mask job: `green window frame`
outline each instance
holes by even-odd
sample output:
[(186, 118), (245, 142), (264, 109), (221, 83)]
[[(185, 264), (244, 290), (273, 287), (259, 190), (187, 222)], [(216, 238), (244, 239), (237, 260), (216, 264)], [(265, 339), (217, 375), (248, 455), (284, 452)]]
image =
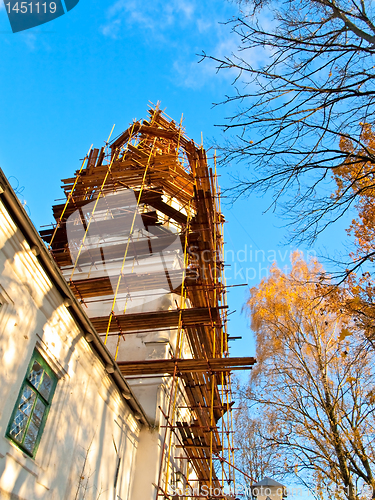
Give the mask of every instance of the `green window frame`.
[(32, 457), (35, 457), (45, 425), (58, 379), (56, 375), (37, 350), (35, 350), (30, 362), (14, 409), (5, 435), (23, 451)]

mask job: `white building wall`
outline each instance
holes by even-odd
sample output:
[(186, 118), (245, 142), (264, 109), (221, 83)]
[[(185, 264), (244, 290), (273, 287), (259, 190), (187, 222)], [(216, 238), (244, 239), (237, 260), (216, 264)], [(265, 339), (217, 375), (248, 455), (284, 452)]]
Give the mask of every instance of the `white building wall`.
[[(132, 479), (140, 429), (140, 425), (125, 402), (115, 384), (106, 372), (101, 361), (83, 338), (76, 323), (63, 303), (63, 299), (31, 251), (21, 232), (15, 225), (0, 200), (0, 299), (4, 304), (0, 310), (0, 499), (97, 500), (142, 500), (131, 496)], [(29, 362), (36, 347), (59, 378), (46, 424), (35, 459), (29, 457), (5, 436), (7, 427), (24, 379)], [(117, 467), (119, 471), (116, 490), (114, 486)]]

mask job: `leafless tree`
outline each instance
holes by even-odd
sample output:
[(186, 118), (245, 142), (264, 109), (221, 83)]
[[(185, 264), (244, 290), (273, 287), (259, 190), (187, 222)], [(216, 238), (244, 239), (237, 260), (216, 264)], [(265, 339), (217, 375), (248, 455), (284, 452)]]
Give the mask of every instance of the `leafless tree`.
[[(224, 58), (203, 55), (216, 61), (218, 69), (235, 71), (237, 76), (233, 84), (234, 92), (223, 101), (235, 110), (222, 127), (233, 134), (221, 146), (223, 162), (233, 164), (237, 162), (250, 168), (250, 175), (238, 178), (235, 183), (235, 196), (257, 192), (271, 192), (273, 196), (272, 208), (279, 209), (293, 227), (293, 239), (312, 242), (323, 229), (332, 224), (355, 204), (357, 196), (361, 194), (360, 190), (353, 190), (350, 185), (337, 196), (331, 196), (334, 189), (332, 178), (333, 171), (345, 162), (354, 164), (368, 162), (375, 163), (375, 152), (362, 141), (361, 134), (364, 124), (374, 122), (375, 98), (375, 26), (374, 3), (370, 0), (248, 0), (241, 4), (246, 11), (230, 22), (234, 33), (239, 37), (239, 51)], [(357, 153), (344, 151), (339, 147), (340, 137), (351, 139)]]
[(262, 416), (256, 413), (249, 403), (246, 393), (240, 389), (238, 395), (240, 402), (240, 407), (235, 414), (235, 442), (237, 450), (236, 453), (236, 464), (246, 475), (242, 474), (238, 474), (236, 479), (237, 489), (241, 489), (246, 498), (251, 499), (251, 485), (260, 481), (267, 476), (282, 480), (285, 475), (284, 465), (281, 459), (281, 455), (278, 444), (275, 441), (269, 440), (269, 436), (273, 434), (272, 422), (267, 422), (263, 420)]

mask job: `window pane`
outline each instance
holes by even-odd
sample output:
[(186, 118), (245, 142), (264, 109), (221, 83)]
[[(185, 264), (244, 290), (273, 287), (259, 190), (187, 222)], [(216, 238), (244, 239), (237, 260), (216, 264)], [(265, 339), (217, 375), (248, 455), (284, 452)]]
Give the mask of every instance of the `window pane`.
[(28, 379), (33, 386), (37, 389), (38, 389), (43, 373), (43, 369), (40, 364), (36, 361), (34, 361), (31, 371), (28, 377)]
[(40, 426), (45, 412), (46, 406), (42, 401), (42, 400), (38, 398), (32, 416), (32, 421), (39, 430)]
[(20, 443), (22, 440), (28, 419), (28, 417), (26, 416), (18, 409), (15, 417), (11, 425), (10, 432), (11, 436)]
[(30, 388), (27, 386), (25, 386), (21, 398), (19, 406), (19, 408), (25, 415), (29, 416), (31, 413), (32, 408), (35, 400), (36, 395), (34, 391)]
[(21, 443), (27, 424), (36, 396), (34, 392), (27, 386), (25, 386), (19, 404), (18, 408), (10, 429), (10, 433), (13, 438)]
[(38, 435), (39, 429), (42, 422), (43, 416), (45, 412), (46, 406), (40, 399), (38, 399), (34, 408), (32, 415), (30, 424), (28, 428), (24, 442), (24, 445), (27, 451), (31, 453), (35, 450), (34, 449)]
[(28, 452), (33, 453), (38, 434), (38, 430), (39, 430), (33, 422), (30, 422), (25, 439), (23, 445)]
[(42, 382), (39, 388), (39, 392), (48, 402), (49, 397), (52, 387), (52, 380), (49, 375), (45, 372), (44, 373), (44, 374)]

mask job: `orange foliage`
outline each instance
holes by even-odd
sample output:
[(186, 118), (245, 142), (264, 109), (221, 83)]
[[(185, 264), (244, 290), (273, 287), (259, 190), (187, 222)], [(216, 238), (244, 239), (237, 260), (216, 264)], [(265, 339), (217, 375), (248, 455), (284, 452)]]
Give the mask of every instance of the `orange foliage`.
[(258, 364), (254, 371), (262, 370), (262, 362), (269, 357), (269, 353), (277, 354), (281, 357), (287, 356), (285, 349), (287, 345), (298, 342), (308, 357), (320, 343), (336, 345), (343, 338), (350, 333), (348, 329), (349, 317), (335, 306), (331, 295), (328, 299), (322, 298), (322, 290), (326, 289), (331, 286), (323, 268), (316, 260), (306, 263), (296, 251), (292, 257), (292, 271), (287, 275), (274, 265), (271, 269), (270, 277), (263, 279), (259, 285), (251, 289), (250, 297), (248, 304), (251, 314), (251, 327), (257, 336), (257, 356)]
[[(348, 232), (355, 236), (357, 248), (357, 257), (363, 255), (370, 254), (375, 251), (375, 164), (370, 162), (361, 161), (361, 156), (365, 154), (367, 157), (373, 155), (375, 159), (375, 137), (370, 124), (364, 124), (361, 136), (362, 146), (356, 147), (350, 139), (342, 137), (340, 141), (340, 150), (353, 154), (343, 163), (343, 165), (334, 171), (334, 177), (337, 184), (337, 190), (335, 194), (338, 199), (345, 192), (347, 193), (351, 191), (356, 201), (356, 207), (358, 211), (358, 218), (353, 220)], [(375, 255), (369, 255), (369, 261), (374, 262)]]
[(375, 427), (374, 413), (369, 390), (375, 385), (374, 353), (363, 340), (363, 333), (342, 303), (354, 299), (347, 291), (333, 286), (323, 268), (315, 259), (305, 263), (298, 252), (293, 255), (291, 273), (285, 274), (274, 265), (269, 277), (263, 279), (259, 285), (251, 289), (248, 307), (251, 314), (251, 326), (256, 336), (257, 354), (257, 364), (252, 371), (246, 394), (251, 406), (261, 412), (262, 423), (266, 432), (267, 443), (275, 445), (277, 451), (286, 459), (285, 474), (296, 474), (295, 466), (314, 478), (315, 484), (326, 487), (333, 483), (346, 485), (349, 500), (358, 500), (354, 488), (358, 478), (375, 491), (375, 480), (371, 468), (375, 461), (375, 451), (372, 438)]
[(341, 301), (347, 312), (353, 316), (353, 320), (364, 329), (369, 340), (374, 339), (373, 324), (375, 317), (375, 285), (371, 277), (372, 265), (375, 259), (375, 162), (364, 161), (363, 157), (375, 156), (375, 136), (370, 124), (362, 124), (361, 145), (357, 146), (349, 139), (342, 137), (340, 143), (340, 150), (351, 153), (351, 156), (340, 167), (334, 171), (334, 176), (337, 186), (337, 191), (333, 196), (339, 200), (342, 195), (352, 194), (353, 201), (358, 212), (357, 218), (353, 219), (347, 233), (355, 237), (356, 252), (351, 255), (354, 262), (364, 264), (367, 270), (360, 275), (353, 273), (346, 279), (345, 291), (338, 292)]

